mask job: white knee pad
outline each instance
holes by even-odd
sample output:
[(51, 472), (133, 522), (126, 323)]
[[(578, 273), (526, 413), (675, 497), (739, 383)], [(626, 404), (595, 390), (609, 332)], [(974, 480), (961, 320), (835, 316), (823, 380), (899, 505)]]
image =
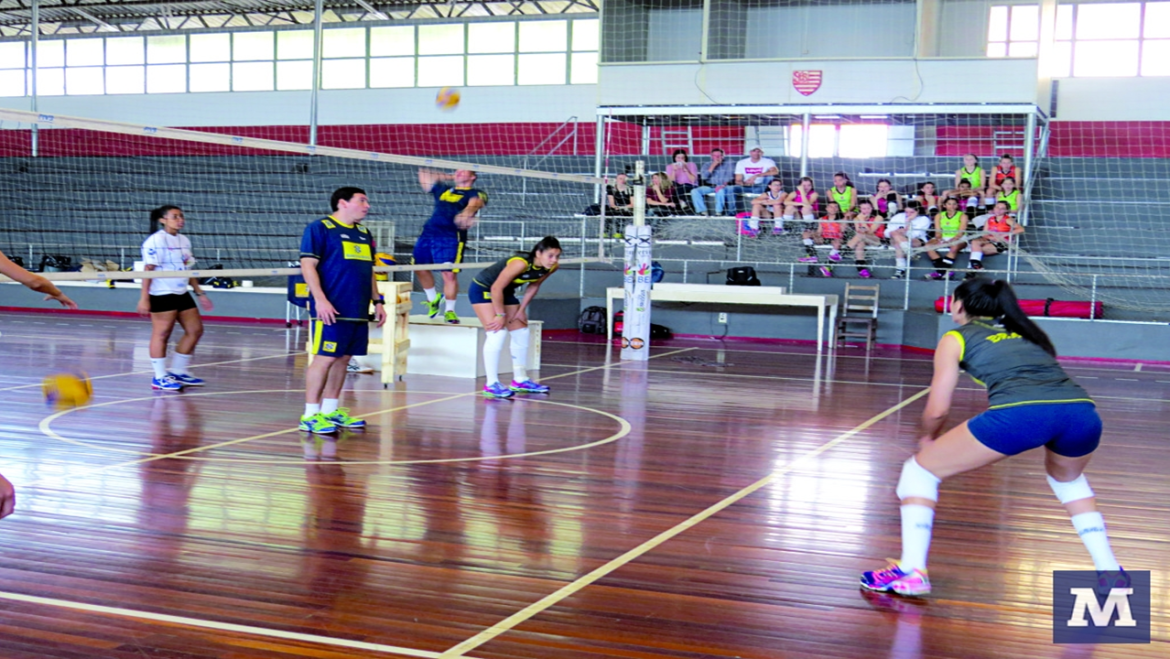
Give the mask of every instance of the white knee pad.
[(802, 241), (805, 246), (810, 246), (810, 247), (814, 245), (814, 242), (812, 238), (806, 238)]
[(1060, 482), (1049, 476), (1047, 478), (1049, 484), (1059, 501), (1064, 504), (1083, 499), (1094, 497), (1094, 493), (1087, 481), (1087, 479), (1083, 473), (1075, 480), (1068, 482)]
[(912, 497), (927, 499), (931, 501), (938, 501), (938, 486), (941, 481), (938, 477), (919, 465), (914, 457), (910, 457), (904, 464), (899, 482), (896, 489), (897, 496), (901, 499)]

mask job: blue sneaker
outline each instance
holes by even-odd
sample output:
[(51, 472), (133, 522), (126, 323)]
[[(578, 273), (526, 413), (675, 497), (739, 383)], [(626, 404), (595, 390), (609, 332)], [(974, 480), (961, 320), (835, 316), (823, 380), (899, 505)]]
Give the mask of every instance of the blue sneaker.
[(309, 416), (302, 416), (299, 425), (299, 430), (316, 434), (330, 434), (338, 432), (337, 426), (327, 420), (323, 414), (319, 413)]
[(183, 384), (181, 383), (169, 374), (162, 378), (152, 378), (152, 389), (168, 391), (178, 391), (183, 388)]
[(367, 423), (365, 420), (356, 418), (349, 415), (349, 408), (340, 408), (333, 412), (328, 414), (323, 414), (323, 418), (328, 422), (338, 427), (353, 428), (361, 429), (366, 427)]
[(512, 390), (498, 382), (491, 385), (485, 386), (483, 390), (483, 395), (487, 397), (496, 398), (509, 398), (514, 395)]
[(443, 307), (444, 297), (444, 293), (438, 293), (437, 297), (433, 301), (427, 302), (428, 314), (428, 318), (435, 318)]
[(167, 373), (168, 377), (173, 379), (180, 383), (184, 387), (196, 387), (205, 385), (205, 381), (189, 374), (185, 374)]
[(543, 394), (549, 393), (550, 389), (547, 385), (540, 384), (528, 379), (521, 382), (513, 380), (510, 387), (511, 391), (520, 393)]

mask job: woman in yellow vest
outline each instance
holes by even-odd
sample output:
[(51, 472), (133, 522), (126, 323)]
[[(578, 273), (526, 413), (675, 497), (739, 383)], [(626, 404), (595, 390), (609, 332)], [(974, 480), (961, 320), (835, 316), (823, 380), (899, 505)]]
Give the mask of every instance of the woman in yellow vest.
[(832, 201), (835, 201), (839, 206), (843, 214), (847, 215), (853, 213), (857, 207), (857, 194), (855, 189), (846, 173), (839, 171), (834, 176), (834, 184), (828, 191)]
[[(965, 154), (964, 159), (964, 166), (955, 172), (954, 188), (945, 192), (944, 197), (957, 196), (966, 196), (967, 211), (977, 207), (983, 198), (986, 187), (986, 175), (979, 163), (978, 157), (973, 154)], [(967, 181), (971, 189), (960, 194), (960, 185), (961, 181)]]
[[(948, 277), (948, 271), (953, 268), (955, 259), (966, 243), (964, 239), (968, 225), (968, 216), (959, 210), (959, 200), (954, 197), (947, 197), (943, 203), (943, 211), (936, 216), (934, 222), (934, 237), (927, 243), (927, 247), (938, 246), (926, 252), (937, 270), (927, 275), (927, 279), (938, 280)], [(947, 246), (946, 256), (940, 257), (938, 247)]]
[(1010, 214), (1014, 216), (1018, 213), (1021, 207), (1022, 199), (1020, 190), (1016, 188), (1016, 183), (1014, 178), (1008, 177), (1002, 180), (1000, 190), (996, 196), (996, 202), (1003, 202), (1007, 204)]

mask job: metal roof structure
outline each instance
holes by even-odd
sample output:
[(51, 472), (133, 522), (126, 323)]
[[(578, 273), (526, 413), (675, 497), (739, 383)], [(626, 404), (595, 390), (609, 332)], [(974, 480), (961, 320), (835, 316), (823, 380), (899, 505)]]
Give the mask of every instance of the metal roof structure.
[[(315, 0), (198, 0), (186, 1), (134, 0), (38, 0), (40, 34), (45, 36), (75, 34), (152, 32), (313, 25)], [(324, 0), (323, 22), (331, 24), (376, 21), (548, 15), (598, 12), (601, 0)], [(0, 0), (0, 37), (30, 36), (34, 0)]]

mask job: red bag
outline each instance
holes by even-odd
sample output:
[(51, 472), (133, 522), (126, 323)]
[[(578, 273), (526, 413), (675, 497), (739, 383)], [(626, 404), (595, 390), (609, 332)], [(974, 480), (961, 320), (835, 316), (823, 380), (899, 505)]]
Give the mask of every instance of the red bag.
[[(1103, 304), (1100, 300), (1094, 303), (1078, 301), (1058, 301), (1050, 298), (1045, 300), (1018, 300), (1022, 309), (1028, 316), (1047, 317), (1079, 318), (1086, 319), (1103, 317)], [(940, 313), (949, 312), (947, 306), (949, 298), (941, 297), (935, 301), (935, 310)]]

